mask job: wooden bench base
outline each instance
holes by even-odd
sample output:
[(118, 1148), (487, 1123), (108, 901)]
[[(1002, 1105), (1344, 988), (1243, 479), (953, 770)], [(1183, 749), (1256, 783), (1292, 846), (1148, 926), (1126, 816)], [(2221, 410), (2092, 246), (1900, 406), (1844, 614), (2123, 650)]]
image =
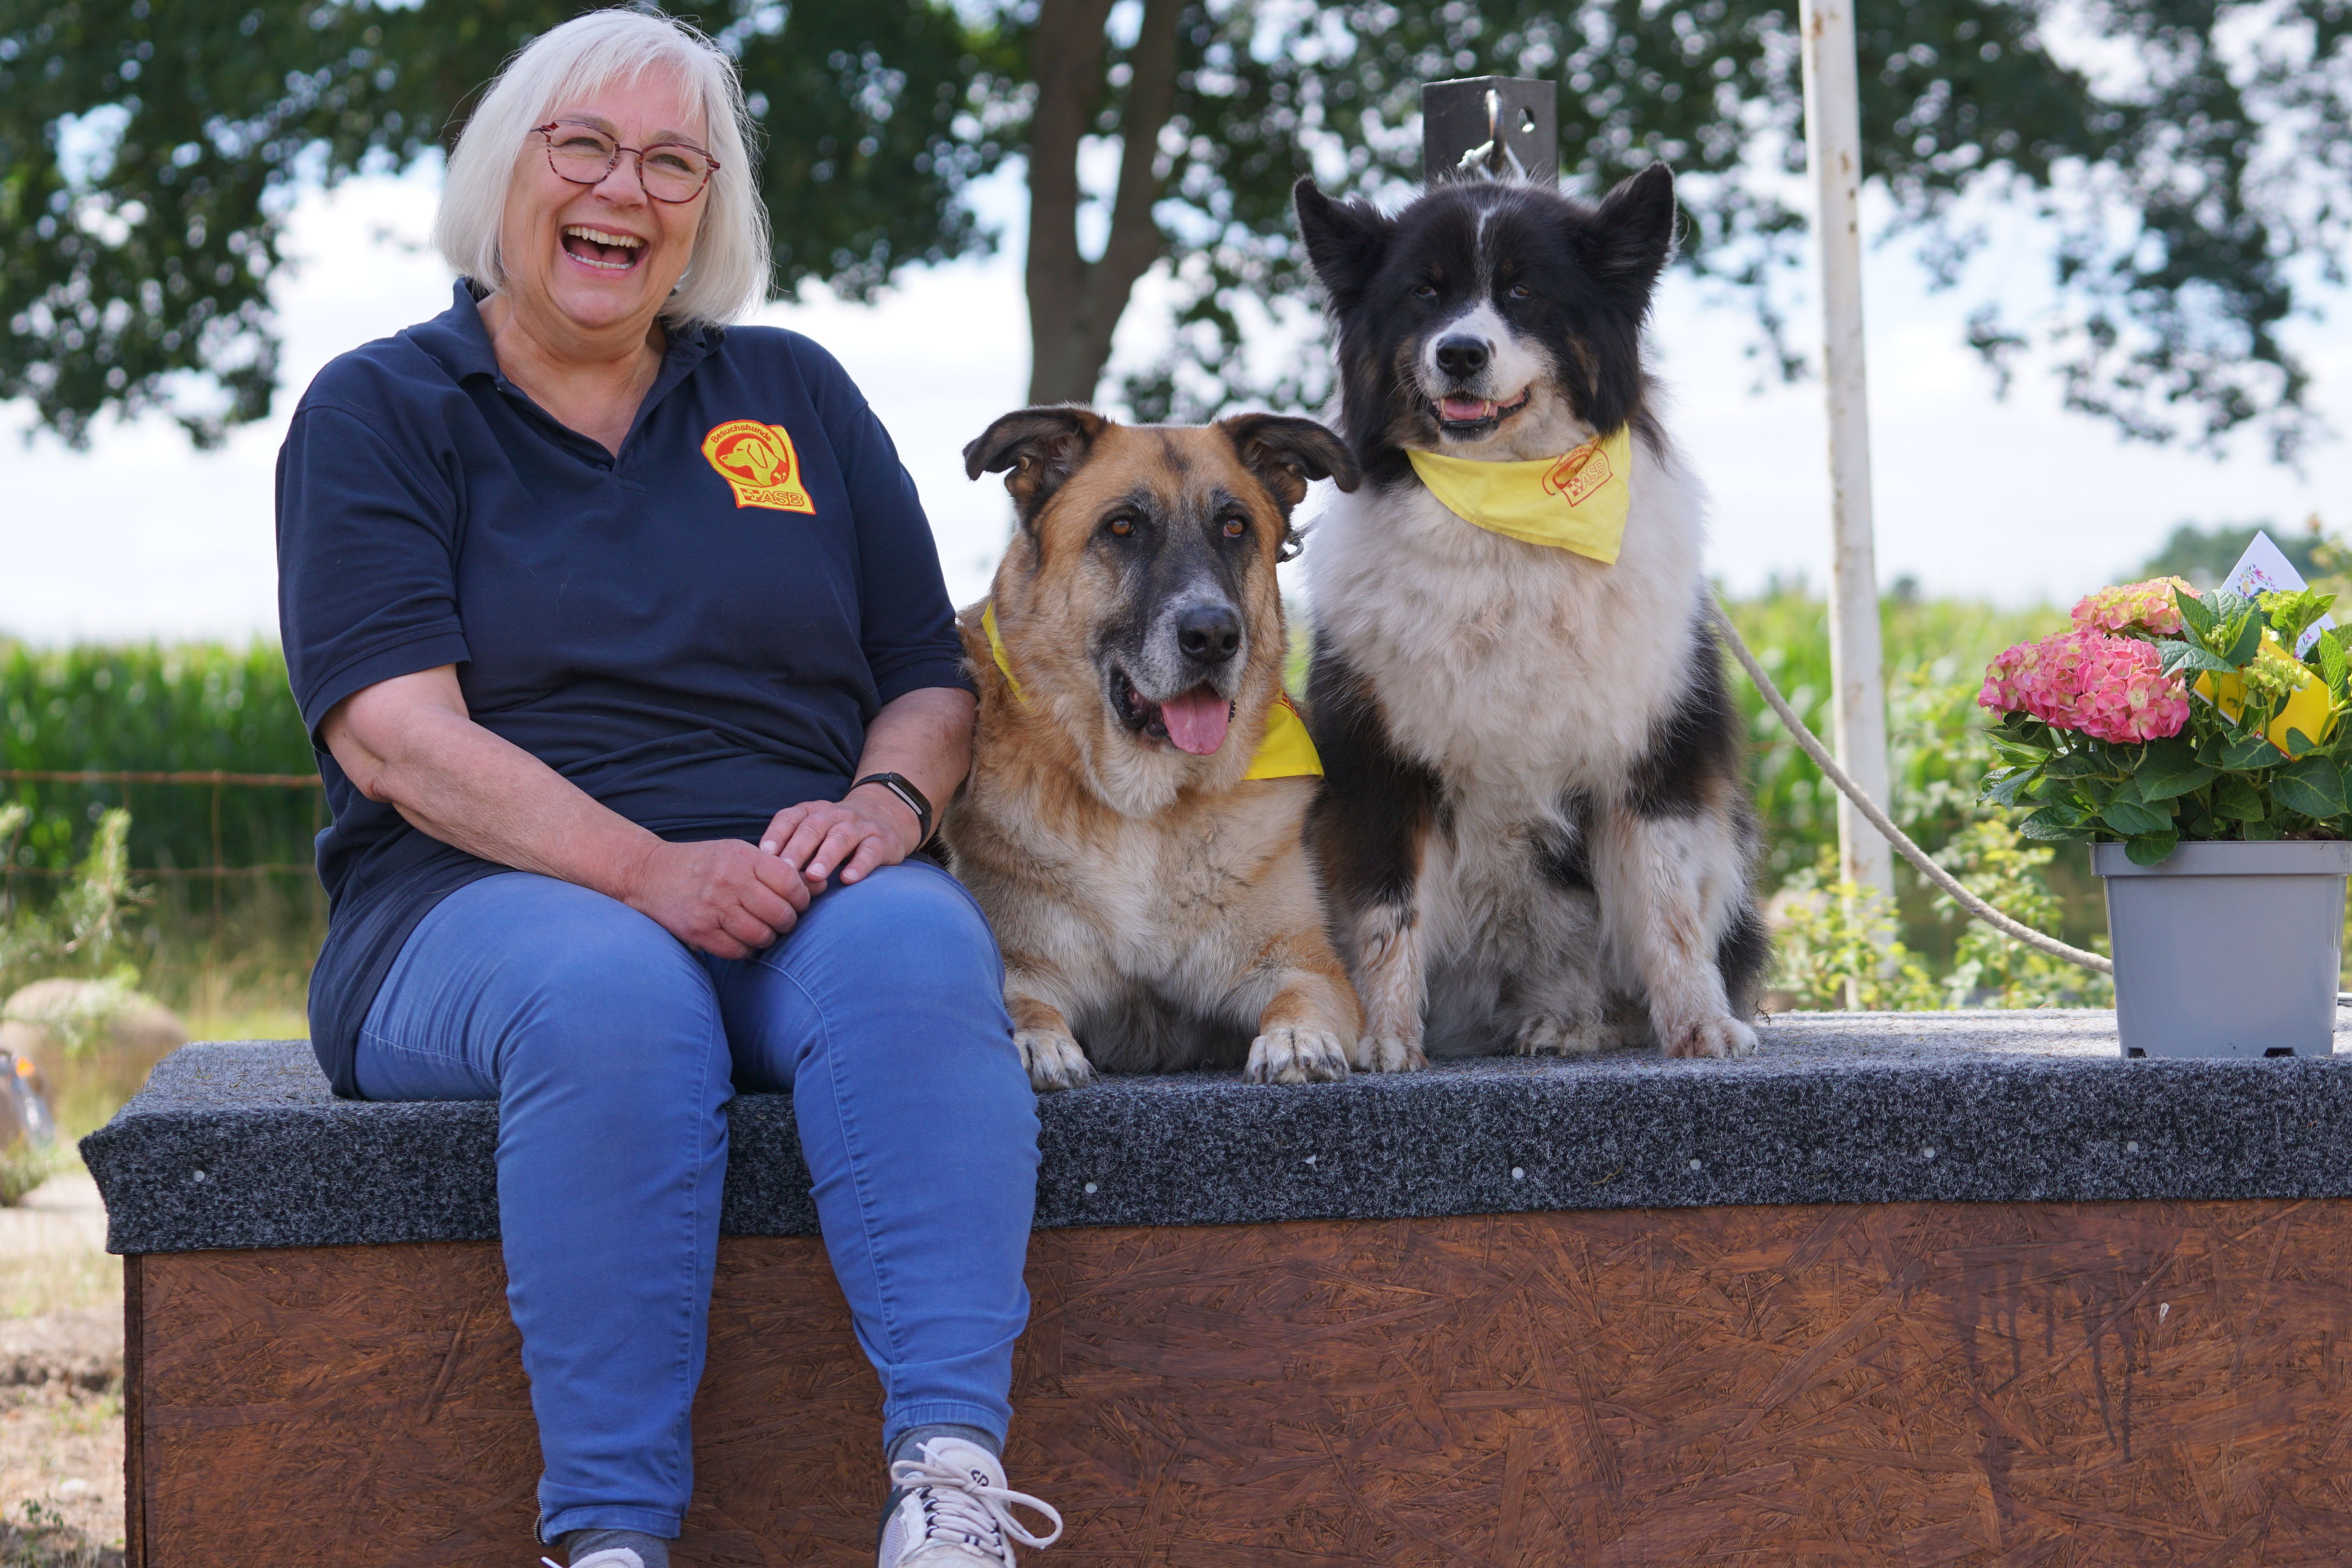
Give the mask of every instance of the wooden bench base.
[[(1696, 1563), (1811, 1565), (2340, 1564), (2352, 1546), (2352, 1394), (2345, 1363), (2352, 1309), (2352, 1200), (1750, 1207), (1039, 1233), (1029, 1267), (1036, 1315), (1019, 1358), (1012, 1478), (1064, 1510), (1070, 1533), (1041, 1564), (1612, 1568)], [(494, 1243), (171, 1253), (129, 1258), (130, 1562), (153, 1568), (304, 1568), (329, 1563), (515, 1566), (527, 1561), (539, 1457)], [(707, 1374), (695, 1415), (698, 1489), (677, 1559), (683, 1568), (869, 1565), (881, 1487), (877, 1392), (816, 1242), (739, 1237), (721, 1244)]]

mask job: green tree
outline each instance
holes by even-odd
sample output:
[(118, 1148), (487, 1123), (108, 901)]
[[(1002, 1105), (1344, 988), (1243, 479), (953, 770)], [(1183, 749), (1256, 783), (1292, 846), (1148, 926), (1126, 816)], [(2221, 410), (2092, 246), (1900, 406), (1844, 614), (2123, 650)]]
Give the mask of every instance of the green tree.
[[(1780, 289), (1801, 253), (1801, 217), (1774, 195), (1802, 159), (1794, 5), (1776, 0), (1359, 0), (1278, 6), (1262, 0), (717, 0), (704, 18), (740, 56), (768, 133), (763, 187), (777, 219), (779, 289), (820, 279), (862, 296), (903, 268), (989, 245), (968, 205), (971, 180), (1015, 154), (1027, 163), (1034, 397), (1093, 397), (1136, 283), (1167, 268), (1181, 325), (1178, 353), (1129, 384), (1139, 411), (1190, 413), (1247, 395), (1307, 401), (1321, 390), (1315, 367), (1261, 366), (1239, 351), (1311, 299), (1288, 219), (1287, 186), (1310, 169), (1334, 187), (1394, 197), (1418, 175), (1417, 84), (1495, 70), (1561, 82), (1563, 165), (1588, 192), (1659, 157), (1676, 165), (1690, 221), (1684, 262), (1752, 306), (1781, 370)], [(2054, 352), (2069, 404), (2142, 438), (2211, 444), (2252, 425), (2285, 458), (2311, 434), (2304, 373), (2280, 331), (2303, 301), (2297, 268), (2331, 281), (2352, 197), (2345, 47), (2352, 9), (2336, 1), (2111, 0), (2067, 10), (2117, 67), (2095, 81), (2053, 58), (2042, 35), (2053, 0), (1866, 0), (1860, 14), (1868, 170), (1935, 279), (1952, 281), (1983, 244), (1982, 203), (2005, 199), (2048, 220), (2051, 307), (2022, 323), (1979, 309), (1969, 339), (2004, 377), (2030, 344)], [(0, 0), (0, 395), (30, 396), (41, 421), (74, 440), (102, 409), (169, 408), (200, 441), (266, 411), (276, 370), (267, 300), (286, 205), (303, 181), (409, 163), (430, 152), (510, 49), (577, 7), (564, 0), (429, 0), (398, 9), (350, 0)], [(1106, 189), (1081, 178), (1097, 154), (1117, 167)]]

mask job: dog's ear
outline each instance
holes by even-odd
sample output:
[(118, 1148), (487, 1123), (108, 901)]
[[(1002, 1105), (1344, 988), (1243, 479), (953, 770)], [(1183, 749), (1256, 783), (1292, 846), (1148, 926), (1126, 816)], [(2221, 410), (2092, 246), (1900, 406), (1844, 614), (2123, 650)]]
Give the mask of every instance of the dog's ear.
[(1299, 178), (1293, 189), (1294, 203), (1311, 268), (1337, 307), (1345, 309), (1359, 301), (1380, 269), (1395, 230), (1394, 224), (1366, 201), (1336, 202), (1320, 191), (1311, 175)]
[(1046, 501), (1081, 464), (1108, 421), (1090, 409), (1076, 404), (1025, 408), (1000, 417), (962, 450), (968, 477), (976, 480), (982, 472), (1009, 471), (1005, 482), (1025, 528)]
[(1231, 416), (1219, 422), (1243, 463), (1276, 500), (1286, 519), (1305, 496), (1310, 481), (1329, 478), (1344, 491), (1355, 490), (1361, 476), (1357, 458), (1342, 439), (1319, 423), (1304, 417), (1261, 413)]
[(1597, 279), (1604, 285), (1645, 302), (1673, 250), (1678, 215), (1671, 168), (1655, 163), (1618, 184), (1606, 195), (1591, 220), (1586, 246), (1587, 260)]

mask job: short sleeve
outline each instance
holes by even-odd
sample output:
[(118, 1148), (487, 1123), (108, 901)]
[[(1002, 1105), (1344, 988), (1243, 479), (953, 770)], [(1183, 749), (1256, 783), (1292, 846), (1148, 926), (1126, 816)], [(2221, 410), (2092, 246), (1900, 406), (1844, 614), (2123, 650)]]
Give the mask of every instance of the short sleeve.
[(384, 679), (469, 659), (456, 598), (455, 566), (461, 507), (455, 486), (430, 464), (411, 461), (357, 414), (330, 404), (298, 409), (278, 458), (277, 493), (280, 624), (292, 691), (316, 745), (321, 721), (344, 698)]
[(847, 374), (832, 357), (803, 340), (796, 346), (812, 361), (809, 378), (847, 489), (857, 534), (861, 644), (881, 704), (918, 689), (937, 688), (972, 689), (932, 532), (918, 493), (887, 431)]

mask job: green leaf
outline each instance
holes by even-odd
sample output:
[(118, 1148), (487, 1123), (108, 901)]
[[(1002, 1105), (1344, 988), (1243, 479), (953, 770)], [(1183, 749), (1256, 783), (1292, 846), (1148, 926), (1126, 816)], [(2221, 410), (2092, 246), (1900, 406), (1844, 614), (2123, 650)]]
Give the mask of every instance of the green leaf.
[(2214, 791), (2211, 808), (2215, 817), (2245, 822), (2260, 822), (2267, 814), (2263, 801), (2251, 782), (2242, 778), (2231, 777), (2223, 779)]
[(2297, 728), (2290, 726), (2288, 730), (2286, 751), (2291, 758), (2300, 758), (2305, 756), (2315, 749), (2315, 743)]
[(2200, 788), (2218, 776), (2218, 770), (2199, 761), (2192, 747), (2176, 738), (2152, 743), (2136, 774), (2140, 798), (2151, 802), (2175, 798)]
[(2202, 602), (2210, 614), (2210, 626), (2216, 628), (2224, 627), (2239, 616), (2250, 613), (2254, 607), (2250, 600), (2227, 588), (2218, 588), (2204, 596)]
[(2018, 831), (2022, 837), (2044, 841), (2077, 841), (2094, 837), (2092, 830), (2084, 824), (2083, 814), (2072, 806), (2054, 803), (2034, 811), (2019, 823)]
[(2352, 681), (2352, 658), (2348, 657), (2333, 629), (2322, 631), (2315, 643), (2313, 652), (2316, 657), (2321, 673), (2333, 697), (2341, 701), (2346, 695), (2347, 681)]
[(2237, 667), (2197, 644), (2185, 641), (2165, 639), (2155, 644), (2162, 658), (2161, 669), (2167, 676), (2185, 669), (2231, 673)]
[(2258, 613), (2248, 616), (2231, 647), (2221, 656), (2232, 668), (2242, 668), (2254, 658), (2260, 649), (2264, 625), (2263, 617)]
[(2231, 771), (2252, 771), (2273, 766), (2285, 760), (2284, 755), (2259, 733), (2230, 740), (2224, 743), (2221, 766)]
[(2126, 837), (2167, 832), (2172, 827), (2169, 815), (2134, 801), (2116, 799), (2109, 803), (2101, 813), (2102, 820)]
[(2076, 751), (2055, 754), (2042, 766), (2046, 775), (2054, 779), (2072, 779), (2087, 777), (2105, 773), (2107, 769), (2100, 760), (2084, 752)]
[(2021, 792), (2040, 777), (2039, 766), (2023, 766), (1995, 772), (1987, 775), (1980, 790), (1980, 799), (1990, 803), (2003, 805), (2013, 805), (2018, 803)]
[(2333, 592), (2308, 588), (2292, 591), (2273, 591), (2258, 595), (2263, 613), (2283, 644), (2292, 649), (2308, 626), (2326, 615), (2337, 595)]
[(2174, 591), (2175, 603), (2181, 614), (2185, 626), (2200, 637), (2211, 631), (2214, 624), (2213, 611), (2202, 599), (2192, 594), (2176, 587)]
[(2133, 863), (2146, 867), (2158, 865), (2168, 858), (2174, 851), (2179, 842), (2178, 834), (2168, 832), (2134, 837), (2126, 841), (2126, 855)]
[(2276, 840), (2282, 837), (2283, 829), (2276, 822), (2265, 821), (2247, 823), (2243, 829), (2243, 837), (2248, 841), (2266, 841)]
[(2281, 771), (2270, 782), (2270, 795), (2278, 805), (2315, 818), (2325, 819), (2343, 815), (2347, 807), (2340, 771), (2326, 758), (2307, 757)]

